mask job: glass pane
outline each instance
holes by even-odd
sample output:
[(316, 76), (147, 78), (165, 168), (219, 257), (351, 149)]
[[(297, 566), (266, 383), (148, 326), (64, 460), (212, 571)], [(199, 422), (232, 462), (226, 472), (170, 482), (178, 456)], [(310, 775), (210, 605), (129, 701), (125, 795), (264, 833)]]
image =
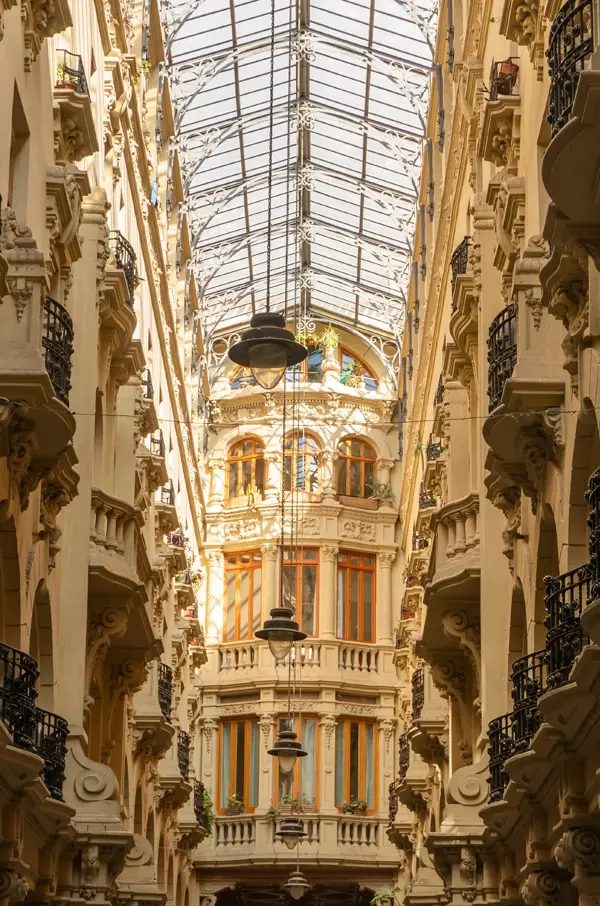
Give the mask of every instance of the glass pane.
[(262, 572), (261, 568), (255, 568), (252, 572), (252, 593), (253, 597), (252, 606), (252, 623), (253, 635), (260, 628), (261, 622), (261, 592)]
[(359, 640), (359, 572), (352, 570), (350, 573), (350, 598), (349, 637), (353, 640)]
[(314, 550), (304, 550), (303, 555), (303, 559), (306, 561), (316, 561), (318, 558), (318, 551)]
[(363, 488), (361, 480), (361, 461), (351, 460), (349, 461), (350, 473), (350, 496), (355, 497), (359, 497), (363, 496)]
[(337, 611), (337, 636), (340, 638), (346, 638), (346, 570), (342, 569), (338, 569)]
[(365, 642), (373, 642), (373, 630), (372, 625), (373, 619), (373, 575), (368, 572), (363, 572), (363, 632), (362, 637)]
[(296, 610), (296, 565), (286, 564), (283, 568), (283, 594), (284, 604), (295, 612)]
[(335, 804), (341, 806), (345, 798), (345, 771), (344, 734), (345, 726), (344, 722), (339, 722), (336, 726), (336, 747), (335, 762), (336, 766), (335, 785)]
[(301, 625), (302, 631), (311, 636), (316, 634), (316, 607), (317, 585), (317, 570), (316, 566), (305, 565), (302, 570), (302, 621)]
[(367, 493), (369, 492), (372, 486), (374, 475), (374, 463), (369, 461), (364, 463), (365, 488)]
[(247, 493), (252, 484), (252, 460), (247, 460), (242, 462), (242, 484), (241, 493)]
[(375, 808), (374, 793), (374, 781), (375, 777), (374, 770), (374, 728), (373, 724), (367, 724), (365, 728), (366, 745), (365, 746), (365, 792), (364, 797), (367, 802), (369, 809)]
[(258, 490), (264, 491), (264, 459), (260, 456), (255, 463), (255, 483)]
[(344, 459), (340, 459), (338, 462), (338, 485), (337, 483), (338, 494), (346, 495), (346, 485), (347, 465), (347, 461)]
[(363, 448), (363, 457), (369, 460), (374, 460), (375, 456), (371, 449), (365, 444)]
[(229, 478), (228, 489), (229, 497), (234, 497), (239, 496), (238, 481), (238, 462), (231, 462), (229, 465)]
[(321, 381), (323, 354), (320, 349), (314, 349), (309, 351), (307, 363), (307, 371), (308, 381)]
[(292, 471), (292, 456), (286, 456), (284, 462), (284, 490), (289, 492), (292, 488), (292, 481), (291, 477)]
[(242, 454), (244, 455), (252, 453), (253, 449), (253, 441), (250, 439), (244, 440), (241, 444)]
[(246, 790), (244, 789), (245, 765), (245, 741), (246, 737), (245, 733), (246, 729), (245, 723), (242, 721), (236, 723), (237, 736), (236, 743), (235, 787), (233, 792), (237, 798), (246, 804)]
[(259, 728), (257, 723), (253, 722), (251, 726), (250, 753), (250, 784), (248, 800), (248, 805), (252, 807), (256, 806), (258, 802), (259, 755)]
[(351, 455), (355, 456), (360, 457), (362, 453), (362, 445), (360, 441), (353, 440), (351, 443)]
[(318, 488), (318, 456), (311, 456), (309, 459), (309, 490), (312, 492), (317, 492)]
[(353, 721), (350, 725), (350, 745), (349, 760), (350, 798), (359, 798), (359, 724)]
[(240, 575), (239, 621), (239, 639), (245, 639), (249, 636), (249, 575), (247, 570), (243, 570)]
[(235, 641), (235, 596), (236, 574), (235, 570), (228, 570), (226, 574), (227, 576), (227, 601), (225, 627), (225, 637), (226, 641)]
[(227, 804), (227, 799), (230, 794), (229, 783), (230, 785), (230, 756), (231, 734), (231, 723), (224, 723), (222, 729), (222, 749), (221, 774), (220, 807), (225, 808)]
[(302, 735), (301, 740), (307, 756), (301, 759), (301, 779), (300, 792), (303, 800), (310, 805), (316, 804), (316, 739), (317, 725), (316, 720), (312, 719), (302, 720)]
[(297, 456), (296, 467), (296, 489), (305, 489), (306, 467), (306, 459), (304, 455)]

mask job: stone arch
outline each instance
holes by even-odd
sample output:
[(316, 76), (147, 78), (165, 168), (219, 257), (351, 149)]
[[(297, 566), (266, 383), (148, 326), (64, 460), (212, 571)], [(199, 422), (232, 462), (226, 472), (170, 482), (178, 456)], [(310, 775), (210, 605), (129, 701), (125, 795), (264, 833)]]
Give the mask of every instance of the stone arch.
[(517, 578), (514, 585), (511, 600), (511, 607), (508, 644), (507, 669), (508, 696), (507, 700), (510, 704), (512, 687), (511, 676), (512, 667), (515, 660), (527, 654), (527, 624), (525, 598), (521, 581)]
[(395, 453), (391, 452), (389, 442), (382, 436), (382, 432), (378, 428), (377, 423), (360, 431), (355, 431), (349, 430), (347, 425), (343, 425), (336, 428), (332, 433), (329, 440), (332, 450), (337, 451), (339, 445), (343, 440), (350, 439), (356, 439), (368, 443), (373, 449), (377, 458), (391, 459), (395, 459)]
[(22, 649), (22, 621), (20, 569), (16, 530), (13, 517), (0, 524), (0, 629), (2, 641), (15, 648)]
[(566, 496), (568, 502), (567, 525), (568, 550), (566, 568), (570, 569), (579, 566), (588, 561), (589, 557), (588, 550), (589, 530), (587, 525), (588, 507), (584, 497), (590, 475), (600, 464), (600, 437), (596, 412), (593, 403), (588, 397), (582, 401), (581, 409), (577, 416), (571, 468), (567, 470), (567, 475), (570, 479)]
[(544, 577), (549, 575), (554, 576), (559, 575), (559, 556), (556, 524), (553, 509), (546, 503), (542, 508), (539, 526), (539, 534), (535, 567), (534, 608), (528, 615), (527, 635), (529, 651), (535, 651), (544, 647), (546, 631), (543, 624), (546, 615), (545, 604), (545, 592)]
[(54, 662), (53, 639), (52, 612), (49, 592), (45, 580), (42, 579), (38, 584), (34, 595), (29, 646), (29, 652), (37, 661), (40, 673), (38, 683), (38, 693), (37, 704), (46, 710), (53, 711), (54, 701)]

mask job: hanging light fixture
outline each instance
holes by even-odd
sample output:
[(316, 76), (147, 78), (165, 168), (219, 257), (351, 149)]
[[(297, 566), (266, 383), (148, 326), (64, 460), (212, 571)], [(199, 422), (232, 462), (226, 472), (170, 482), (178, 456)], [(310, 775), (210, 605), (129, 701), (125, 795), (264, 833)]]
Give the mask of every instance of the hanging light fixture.
[(284, 886), (288, 891), (291, 897), (295, 900), (299, 900), (310, 890), (310, 886), (301, 872), (298, 869), (291, 873), (288, 881)]
[(281, 730), (277, 740), (272, 749), (268, 750), (268, 754), (278, 758), (279, 762), (279, 767), (282, 774), (286, 775), (291, 773), (295, 766), (297, 758), (306, 756), (307, 752), (302, 749), (301, 743), (297, 741), (296, 733), (292, 730)]
[(299, 629), (299, 625), (293, 618), (293, 611), (285, 606), (281, 606), (270, 610), (270, 619), (265, 620), (263, 628), (254, 632), (257, 638), (267, 641), (270, 649), (277, 663), (283, 662), (290, 652), (293, 642), (305, 640), (307, 635)]
[(286, 817), (281, 820), (279, 829), (276, 835), (281, 838), (288, 848), (292, 849), (307, 835), (303, 828), (302, 820), (298, 817)]
[(286, 329), (284, 315), (269, 311), (267, 297), (267, 310), (256, 314), (252, 317), (249, 328), (242, 336), (241, 340), (230, 348), (228, 354), (230, 359), (238, 365), (249, 368), (260, 386), (270, 391), (280, 382), (287, 369), (301, 363), (308, 356), (308, 350), (301, 344), (296, 341), (292, 332)]

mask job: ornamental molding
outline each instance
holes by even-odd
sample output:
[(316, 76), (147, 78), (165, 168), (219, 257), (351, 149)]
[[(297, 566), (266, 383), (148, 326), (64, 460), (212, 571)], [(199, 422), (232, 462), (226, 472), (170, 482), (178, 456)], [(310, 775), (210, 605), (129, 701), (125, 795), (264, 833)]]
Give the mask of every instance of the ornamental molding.
[(374, 524), (370, 522), (347, 520), (343, 520), (341, 527), (341, 533), (342, 537), (354, 540), (361, 540), (365, 542), (376, 542), (376, 528)]

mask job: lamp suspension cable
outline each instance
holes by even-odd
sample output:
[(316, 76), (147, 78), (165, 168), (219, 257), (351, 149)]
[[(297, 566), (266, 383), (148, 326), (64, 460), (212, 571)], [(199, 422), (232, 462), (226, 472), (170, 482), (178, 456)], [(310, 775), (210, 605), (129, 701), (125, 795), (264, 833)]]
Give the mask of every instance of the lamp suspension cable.
[(269, 107), (269, 132), (268, 155), (268, 178), (267, 201), (267, 234), (266, 257), (266, 311), (270, 312), (271, 280), (271, 252), (272, 230), (272, 196), (273, 174), (273, 149), (274, 115), (275, 57), (276, 5), (275, 0), (271, 0), (270, 62)]

